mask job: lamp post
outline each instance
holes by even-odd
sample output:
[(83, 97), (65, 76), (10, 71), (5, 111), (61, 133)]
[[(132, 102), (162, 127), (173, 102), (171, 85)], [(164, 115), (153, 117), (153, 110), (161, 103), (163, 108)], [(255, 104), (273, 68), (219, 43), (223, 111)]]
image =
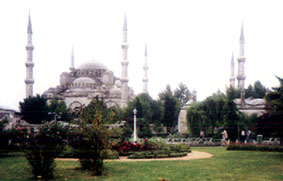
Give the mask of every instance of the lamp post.
[(136, 123), (137, 120), (136, 119), (137, 110), (135, 109), (133, 110), (134, 116), (134, 129), (133, 142), (135, 143), (137, 140), (137, 136)]

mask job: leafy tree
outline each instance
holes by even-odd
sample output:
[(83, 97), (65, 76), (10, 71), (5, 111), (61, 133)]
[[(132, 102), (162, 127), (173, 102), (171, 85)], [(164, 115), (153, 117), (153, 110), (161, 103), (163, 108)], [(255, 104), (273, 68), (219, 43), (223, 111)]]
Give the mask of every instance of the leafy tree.
[(235, 96), (237, 92), (232, 88), (229, 88), (226, 93), (227, 99), (225, 105), (224, 125), (226, 127), (229, 134), (229, 136), (232, 140), (239, 139), (240, 121), (239, 113), (240, 115), (240, 113), (236, 106), (236, 105), (234, 102)]
[(256, 81), (253, 86), (251, 85), (247, 86), (249, 87), (245, 90), (245, 96), (246, 98), (250, 97), (257, 98), (263, 98), (265, 95), (267, 90), (266, 89), (261, 83), (260, 81)]
[(109, 130), (105, 127), (103, 123), (107, 123), (110, 117), (111, 110), (107, 108), (103, 101), (96, 97), (88, 106), (83, 109), (82, 114), (80, 118), (80, 127), (75, 128), (71, 136), (72, 138), (72, 142), (71, 144), (79, 157), (82, 168), (88, 170), (92, 171), (93, 175), (101, 175), (103, 170), (103, 152), (110, 147), (109, 140), (110, 134)]
[(192, 132), (194, 136), (198, 136), (201, 130), (203, 130), (204, 131), (206, 135), (214, 136), (215, 128), (220, 127), (218, 126), (223, 126), (224, 122), (223, 123), (225, 113), (224, 109), (226, 102), (226, 97), (223, 93), (219, 92), (218, 92), (210, 96), (203, 101), (198, 103), (196, 103), (190, 106), (187, 113), (187, 119), (189, 123), (191, 132)]
[(47, 99), (37, 94), (35, 97), (30, 97), (23, 100), (25, 101), (21, 102), (20, 103), (20, 110), (24, 120), (31, 124), (40, 124), (44, 121), (46, 121), (48, 120), (48, 116), (49, 108), (47, 104)]
[(174, 94), (174, 95), (179, 102), (181, 107), (185, 106), (188, 102), (190, 99), (191, 94), (189, 90), (186, 85), (181, 82), (178, 86), (179, 87), (175, 89)]
[[(60, 115), (60, 119), (64, 121), (70, 121), (70, 117), (68, 113), (67, 107), (64, 101), (59, 101), (55, 99), (52, 99), (50, 102), (49, 107), (49, 111), (56, 114), (56, 115)], [(50, 118), (53, 119), (53, 118), (54, 117)], [(53, 114), (52, 116), (54, 116)]]
[(67, 131), (61, 126), (54, 122), (45, 123), (38, 133), (31, 133), (26, 138), (24, 142), (24, 150), (26, 158), (31, 168), (32, 173), (35, 178), (50, 179), (54, 178), (54, 170), (56, 166), (54, 159), (59, 155), (62, 150), (64, 146), (64, 139), (66, 139)]
[(207, 121), (208, 123), (207, 134), (211, 134), (213, 136), (216, 127), (221, 126), (223, 125), (224, 115), (225, 114), (224, 109), (226, 101), (226, 98), (224, 94), (220, 92), (217, 93), (212, 95), (202, 102), (202, 107), (206, 115)]
[[(111, 124), (121, 120), (117, 120), (115, 119), (120, 117), (116, 115), (117, 113), (119, 111), (114, 108), (107, 108), (107, 106), (104, 102), (104, 101), (99, 99), (99, 97), (95, 97), (90, 103), (89, 105), (84, 108), (83, 108), (82, 112), (80, 116), (80, 120), (82, 120), (87, 123), (92, 123), (94, 119), (95, 121), (96, 119), (100, 121), (102, 122), (100, 123), (107, 124)], [(102, 118), (97, 118), (96, 116), (100, 116)], [(100, 114), (97, 114), (98, 113)]]
[[(196, 103), (192, 105), (191, 105), (187, 112), (188, 127), (193, 136), (199, 136), (200, 131), (206, 127), (206, 122), (205, 122), (207, 118), (205, 112), (202, 108), (202, 107), (201, 103)], [(205, 132), (207, 131), (205, 130), (204, 130)]]
[(138, 95), (137, 95), (135, 99), (129, 102), (127, 107), (125, 110), (124, 114), (124, 118), (128, 123), (130, 127), (133, 127), (133, 110), (136, 109), (137, 111), (137, 125), (139, 128), (138, 133), (140, 138), (141, 137), (150, 137), (151, 135), (151, 131), (149, 125), (149, 124), (153, 124), (156, 126), (160, 125), (161, 113), (161, 107), (159, 103), (151, 98), (148, 94), (143, 93)]
[(259, 133), (263, 134), (265, 136), (280, 137), (281, 139), (281, 145), (283, 141), (283, 78), (277, 77), (279, 81), (279, 87), (271, 88), (274, 90), (265, 96), (265, 100), (266, 100), (268, 107), (267, 105), (268, 110), (267, 113), (262, 116), (259, 121), (257, 126), (258, 132)]
[(164, 96), (163, 104), (163, 108), (162, 123), (169, 128), (169, 130), (171, 133), (174, 132), (173, 129), (177, 124), (178, 116), (180, 109), (180, 105), (179, 107), (177, 99), (172, 95), (173, 94), (168, 93), (167, 92)]

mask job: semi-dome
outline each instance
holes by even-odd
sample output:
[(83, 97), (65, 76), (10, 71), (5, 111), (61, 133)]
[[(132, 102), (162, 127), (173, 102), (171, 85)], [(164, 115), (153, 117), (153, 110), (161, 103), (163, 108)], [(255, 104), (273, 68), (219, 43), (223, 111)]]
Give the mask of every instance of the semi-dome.
[(92, 79), (87, 77), (81, 77), (76, 79), (73, 81), (73, 85), (75, 82), (75, 84), (82, 83), (86, 84), (86, 83), (90, 84), (94, 84), (96, 82)]
[(82, 69), (95, 70), (101, 69), (103, 70), (107, 70), (107, 67), (101, 63), (94, 60), (90, 60), (92, 61), (86, 62), (84, 63), (79, 66), (78, 69)]

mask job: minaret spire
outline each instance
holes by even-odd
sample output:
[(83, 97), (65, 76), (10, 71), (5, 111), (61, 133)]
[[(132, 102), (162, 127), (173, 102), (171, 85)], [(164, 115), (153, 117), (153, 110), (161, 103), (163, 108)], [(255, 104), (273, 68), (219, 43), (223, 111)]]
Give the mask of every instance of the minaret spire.
[(239, 40), (239, 49), (238, 66), (238, 73), (237, 77), (238, 83), (238, 87), (240, 90), (244, 90), (245, 89), (245, 85), (244, 82), (246, 77), (245, 76), (244, 69), (245, 71), (244, 66), (245, 61), (244, 48), (245, 43), (244, 34), (244, 28), (243, 23), (242, 23), (240, 39)]
[(121, 60), (122, 69), (121, 82), (122, 86), (121, 99), (121, 106), (122, 108), (127, 106), (128, 98), (128, 74), (127, 70), (128, 64), (129, 64), (127, 58), (128, 60), (127, 54), (128, 48), (129, 46), (127, 42), (127, 24), (126, 13), (124, 16), (123, 34), (123, 40), (121, 46), (123, 54), (122, 61)]
[(75, 70), (74, 61), (74, 46), (72, 46), (71, 57), (71, 62), (70, 71), (74, 71)]
[(145, 63), (143, 68), (144, 70), (143, 87), (143, 93), (148, 93), (148, 79), (147, 74), (148, 70), (147, 59), (147, 44), (145, 44), (145, 55), (144, 53), (145, 59)]
[(231, 64), (231, 72), (230, 83), (230, 87), (236, 88), (235, 87), (235, 71), (234, 73), (235, 69), (234, 58), (234, 53), (232, 53)]
[(32, 44), (32, 30), (30, 14), (29, 12), (28, 24), (27, 31), (27, 43), (26, 47), (27, 55), (27, 61), (25, 62), (26, 68), (26, 77), (25, 81), (26, 85), (26, 98), (33, 96), (33, 86), (34, 82), (33, 75), (33, 69), (34, 65), (33, 60), (33, 50), (34, 48)]

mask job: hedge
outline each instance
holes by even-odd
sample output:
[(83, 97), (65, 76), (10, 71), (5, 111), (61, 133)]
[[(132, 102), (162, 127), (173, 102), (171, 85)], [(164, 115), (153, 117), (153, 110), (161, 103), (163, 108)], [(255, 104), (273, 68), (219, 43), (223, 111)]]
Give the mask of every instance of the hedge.
[(247, 144), (230, 144), (227, 148), (227, 150), (245, 150), (256, 151), (260, 151), (277, 152), (283, 152), (283, 146), (267, 145), (263, 145)]

